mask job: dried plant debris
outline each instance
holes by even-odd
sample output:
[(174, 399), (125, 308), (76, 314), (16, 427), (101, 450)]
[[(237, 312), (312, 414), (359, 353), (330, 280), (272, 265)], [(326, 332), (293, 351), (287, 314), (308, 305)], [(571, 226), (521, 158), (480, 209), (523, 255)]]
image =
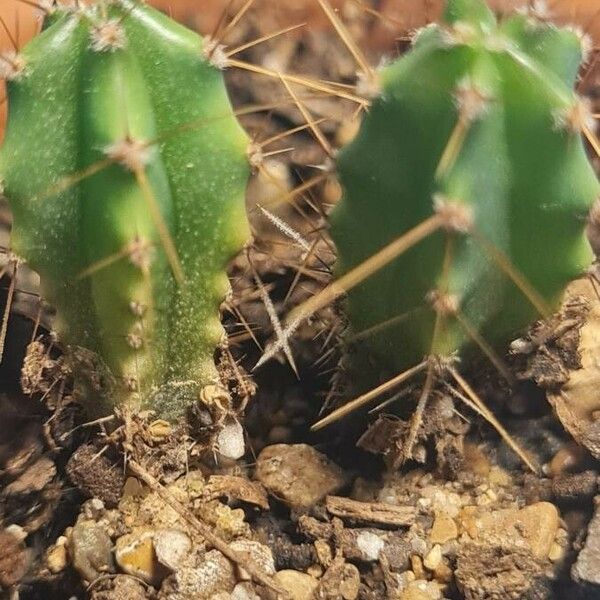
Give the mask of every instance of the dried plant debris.
[(531, 355), (525, 375), (534, 377), (543, 386), (547, 388), (548, 399), (566, 430), (596, 458), (600, 458), (600, 402), (597, 392), (600, 375), (597, 358), (597, 350), (600, 345), (600, 304), (594, 279), (586, 278), (574, 282), (567, 291), (561, 315), (539, 335), (532, 335), (529, 343), (521, 341), (516, 344), (518, 348), (531, 348)]

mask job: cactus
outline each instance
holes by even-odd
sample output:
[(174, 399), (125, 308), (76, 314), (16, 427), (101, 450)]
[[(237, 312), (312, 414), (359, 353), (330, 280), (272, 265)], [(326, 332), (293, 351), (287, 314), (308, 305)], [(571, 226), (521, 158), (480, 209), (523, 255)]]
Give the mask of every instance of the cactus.
[(342, 278), (396, 239), (427, 229), (411, 247), (348, 291), (347, 311), (351, 329), (383, 368), (400, 372), (421, 362), (425, 356), (448, 356), (478, 348), (493, 358), (495, 348), (500, 348), (531, 321), (554, 310), (567, 283), (584, 272), (593, 258), (585, 233), (585, 219), (591, 204), (600, 195), (600, 186), (585, 153), (581, 132), (591, 137), (593, 124), (587, 105), (572, 89), (585, 51), (582, 36), (570, 28), (561, 29), (524, 14), (516, 14), (499, 23), (482, 0), (449, 0), (443, 21), (418, 33), (411, 52), (377, 72), (378, 90), (355, 140), (340, 152), (337, 165), (345, 196), (332, 215), (331, 231), (339, 253), (337, 275)]
[(11, 249), (41, 275), (43, 297), (57, 309), (56, 330), (74, 364), (77, 380), (94, 395), (88, 405), (93, 412), (108, 412), (114, 404), (146, 407), (169, 419), (178, 418), (204, 387), (218, 380), (213, 354), (224, 334), (219, 319), (219, 305), (229, 288), (225, 265), (249, 237), (243, 200), (249, 169), (246, 153), (249, 141), (233, 114), (220, 71), (205, 40), (136, 0), (111, 0), (84, 6), (57, 8), (42, 33), (17, 54), (3, 55), (0, 67), (8, 81), (9, 121), (0, 159), (0, 175), (14, 215)]

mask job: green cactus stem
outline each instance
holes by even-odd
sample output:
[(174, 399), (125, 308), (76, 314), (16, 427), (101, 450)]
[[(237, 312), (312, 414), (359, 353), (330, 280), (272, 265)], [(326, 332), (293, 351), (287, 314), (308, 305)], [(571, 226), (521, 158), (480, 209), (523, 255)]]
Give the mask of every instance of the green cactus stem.
[(581, 35), (571, 29), (560, 29), (521, 13), (499, 23), (482, 0), (449, 0), (443, 22), (420, 31), (410, 52), (378, 72), (379, 90), (355, 140), (340, 152), (337, 165), (345, 196), (332, 215), (332, 234), (339, 252), (337, 274), (342, 277), (387, 245), (431, 218), (436, 230), (349, 291), (347, 309), (351, 328), (381, 366), (398, 373), (421, 362), (425, 356), (445, 356), (477, 346), (492, 357), (492, 349), (501, 347), (533, 320), (555, 308), (567, 283), (584, 272), (593, 258), (584, 232), (588, 210), (600, 193), (600, 186), (584, 150), (581, 132), (589, 134), (593, 125), (587, 105), (572, 89), (584, 52)]
[(152, 408), (162, 417), (178, 418), (204, 387), (219, 381), (212, 354), (224, 335), (219, 319), (219, 305), (229, 289), (225, 265), (249, 237), (243, 200), (249, 169), (246, 153), (249, 141), (233, 114), (221, 72), (209, 58), (202, 38), (141, 3), (131, 0), (97, 2), (91, 7), (56, 9), (50, 25), (18, 54), (3, 56), (1, 67), (8, 82), (9, 118), (5, 141), (0, 156), (0, 175), (14, 215), (12, 250), (41, 275), (43, 297), (57, 309), (56, 330), (79, 368), (93, 356), (109, 376), (85, 379), (100, 392), (89, 405), (93, 412), (107, 412), (115, 403)]

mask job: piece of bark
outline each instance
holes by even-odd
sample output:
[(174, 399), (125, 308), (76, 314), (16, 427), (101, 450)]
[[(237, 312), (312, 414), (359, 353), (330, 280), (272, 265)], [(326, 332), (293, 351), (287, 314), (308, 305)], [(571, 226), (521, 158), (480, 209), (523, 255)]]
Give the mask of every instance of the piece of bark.
[(416, 515), (416, 508), (408, 506), (396, 506), (391, 504), (381, 503), (374, 503), (361, 502), (342, 497), (334, 496), (327, 496), (326, 501), (326, 509), (332, 515), (341, 518), (363, 523), (370, 523), (388, 526), (399, 527), (407, 527), (414, 523)]

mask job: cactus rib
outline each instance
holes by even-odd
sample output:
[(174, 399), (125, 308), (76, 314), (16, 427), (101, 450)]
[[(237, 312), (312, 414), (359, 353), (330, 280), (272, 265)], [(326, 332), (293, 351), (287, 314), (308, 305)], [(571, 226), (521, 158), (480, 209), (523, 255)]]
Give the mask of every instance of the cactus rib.
[(101, 383), (105, 404), (91, 407), (95, 412), (106, 412), (115, 403), (132, 403), (154, 409), (162, 416), (176, 418), (198, 397), (199, 389), (218, 380), (212, 354), (224, 335), (217, 310), (227, 291), (226, 263), (249, 237), (243, 198), (249, 170), (246, 154), (249, 141), (232, 112), (220, 71), (203, 57), (203, 39), (142, 3), (131, 0), (116, 0), (74, 10), (55, 10), (51, 24), (21, 52), (8, 86), (10, 112), (6, 138), (0, 156), (0, 171), (14, 215), (12, 249), (40, 273), (44, 297), (57, 308), (57, 330), (74, 361), (92, 351), (109, 370), (112, 384)]
[[(379, 270), (369, 271), (369, 278), (348, 292), (348, 318), (355, 334), (389, 324), (361, 340), (380, 364), (393, 371), (402, 371), (429, 355), (448, 356), (478, 344), (471, 332), (498, 348), (538, 316), (546, 316), (556, 305), (567, 282), (583, 272), (593, 258), (584, 234), (586, 212), (600, 193), (599, 183), (585, 154), (581, 134), (588, 125), (586, 104), (572, 90), (584, 49), (576, 32), (542, 23), (524, 15), (515, 15), (500, 24), (482, 0), (449, 0), (443, 23), (425, 28), (417, 37), (410, 53), (379, 71), (381, 93), (375, 98), (356, 139), (340, 153), (337, 163), (345, 197), (332, 215), (332, 235), (340, 253), (337, 272), (342, 279), (384, 247), (436, 214), (443, 216), (444, 226)], [(404, 313), (413, 315), (409, 319), (393, 320)]]

